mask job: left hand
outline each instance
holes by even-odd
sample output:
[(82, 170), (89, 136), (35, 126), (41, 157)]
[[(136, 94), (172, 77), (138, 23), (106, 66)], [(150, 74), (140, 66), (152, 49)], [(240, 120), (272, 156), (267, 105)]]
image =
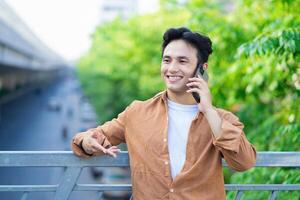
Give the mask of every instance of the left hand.
[(197, 77), (189, 78), (189, 83), (185, 84), (190, 88), (186, 91), (189, 93), (195, 92), (199, 94), (200, 98), (200, 102), (198, 105), (199, 111), (205, 114), (207, 110), (211, 109), (213, 107), (212, 105), (212, 101), (210, 91), (207, 82), (199, 76), (200, 77)]

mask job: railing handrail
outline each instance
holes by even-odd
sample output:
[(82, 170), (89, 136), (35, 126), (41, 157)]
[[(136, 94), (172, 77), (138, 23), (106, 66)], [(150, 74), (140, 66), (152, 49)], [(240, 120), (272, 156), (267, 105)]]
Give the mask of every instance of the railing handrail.
[[(117, 158), (106, 156), (93, 157), (88, 159), (75, 156), (72, 151), (0, 151), (0, 169), (3, 167), (66, 167), (66, 169), (60, 183), (56, 185), (0, 185), (0, 192), (7, 191), (15, 192), (18, 191), (24, 192), (21, 199), (24, 200), (28, 197), (28, 192), (38, 191), (42, 192), (55, 192), (54, 200), (68, 200), (72, 191), (98, 191), (101, 197), (103, 191), (131, 191), (131, 184), (77, 184), (77, 181), (83, 167), (129, 167), (129, 159), (128, 152), (121, 152)], [(300, 152), (258, 152), (255, 167), (279, 167), (300, 168)], [(278, 193), (278, 191), (300, 191), (300, 184), (225, 184), (225, 189), (229, 191), (237, 191), (235, 198), (235, 200), (241, 200), (244, 191), (258, 190), (271, 191), (269, 198), (269, 200), (275, 200)], [(224, 160), (222, 162), (223, 166), (228, 166)]]
[[(78, 157), (74, 155), (72, 151), (0, 151), (0, 167), (64, 167), (68, 166), (73, 167), (113, 167), (129, 166), (129, 159), (127, 151), (122, 151), (117, 158), (106, 156), (102, 156), (94, 157), (87, 159)], [(300, 152), (258, 152), (257, 156), (256, 167), (300, 167)], [(223, 166), (227, 166), (226, 162), (223, 159)]]

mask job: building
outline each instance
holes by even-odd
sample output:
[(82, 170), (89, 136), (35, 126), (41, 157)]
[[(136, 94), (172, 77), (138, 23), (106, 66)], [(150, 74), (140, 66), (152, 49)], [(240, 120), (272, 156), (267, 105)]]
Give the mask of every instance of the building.
[(129, 18), (134, 15), (141, 14), (143, 14), (157, 11), (159, 7), (159, 0), (101, 0), (100, 13), (100, 23), (103, 23), (111, 21), (118, 17), (119, 17), (123, 20), (125, 20)]

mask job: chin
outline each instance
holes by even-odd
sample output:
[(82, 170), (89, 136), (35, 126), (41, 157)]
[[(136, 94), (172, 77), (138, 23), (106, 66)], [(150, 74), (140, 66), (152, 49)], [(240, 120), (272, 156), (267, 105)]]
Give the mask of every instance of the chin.
[(173, 93), (181, 93), (186, 92), (186, 88), (179, 87), (173, 86), (167, 86), (167, 90)]

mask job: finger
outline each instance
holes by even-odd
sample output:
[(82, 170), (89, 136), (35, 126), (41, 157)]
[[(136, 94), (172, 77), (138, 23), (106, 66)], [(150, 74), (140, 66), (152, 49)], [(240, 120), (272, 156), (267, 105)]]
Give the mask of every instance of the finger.
[(202, 84), (199, 82), (197, 82), (193, 81), (195, 82), (190, 82), (186, 84), (188, 87), (196, 86), (197, 87), (201, 87)]
[(199, 77), (195, 77), (189, 78), (189, 81), (193, 81), (205, 83), (207, 84), (207, 83), (201, 76)]
[(186, 92), (190, 93), (195, 92), (199, 94), (201, 93), (201, 90), (198, 88), (191, 88), (186, 91)]
[(209, 90), (209, 86), (207, 82), (203, 80), (196, 80), (192, 79), (194, 80), (189, 80), (189, 81), (186, 85), (189, 87), (195, 86), (201, 88), (199, 89)]
[(106, 149), (102, 146), (96, 141), (92, 142), (91, 146), (93, 151), (96, 152), (102, 152), (106, 154), (107, 153), (107, 149)]
[(122, 151), (119, 149), (110, 149), (111, 152), (116, 153), (120, 153)]
[(117, 153), (121, 152), (119, 151), (121, 150), (116, 147), (112, 147), (108, 149), (107, 150), (108, 154), (111, 155), (115, 157)]
[(191, 77), (188, 79), (192, 81), (193, 79), (193, 81), (196, 80), (194, 81), (201, 80), (201, 78), (197, 77)]
[(109, 147), (111, 148), (107, 149), (107, 151), (116, 152), (120, 152), (120, 149), (116, 147)]
[(206, 83), (203, 79), (202, 81), (197, 80), (195, 81), (190, 81), (186, 84), (188, 87), (195, 86), (200, 88), (204, 88), (202, 87), (209, 89), (209, 87), (207, 83), (207, 81)]
[(115, 153), (120, 153), (122, 151), (119, 149), (111, 149), (108, 151)]
[(118, 147), (116, 146), (112, 146), (107, 149), (118, 149)]
[(116, 153), (111, 150), (107, 150), (107, 154), (111, 156), (116, 157), (117, 156)]

